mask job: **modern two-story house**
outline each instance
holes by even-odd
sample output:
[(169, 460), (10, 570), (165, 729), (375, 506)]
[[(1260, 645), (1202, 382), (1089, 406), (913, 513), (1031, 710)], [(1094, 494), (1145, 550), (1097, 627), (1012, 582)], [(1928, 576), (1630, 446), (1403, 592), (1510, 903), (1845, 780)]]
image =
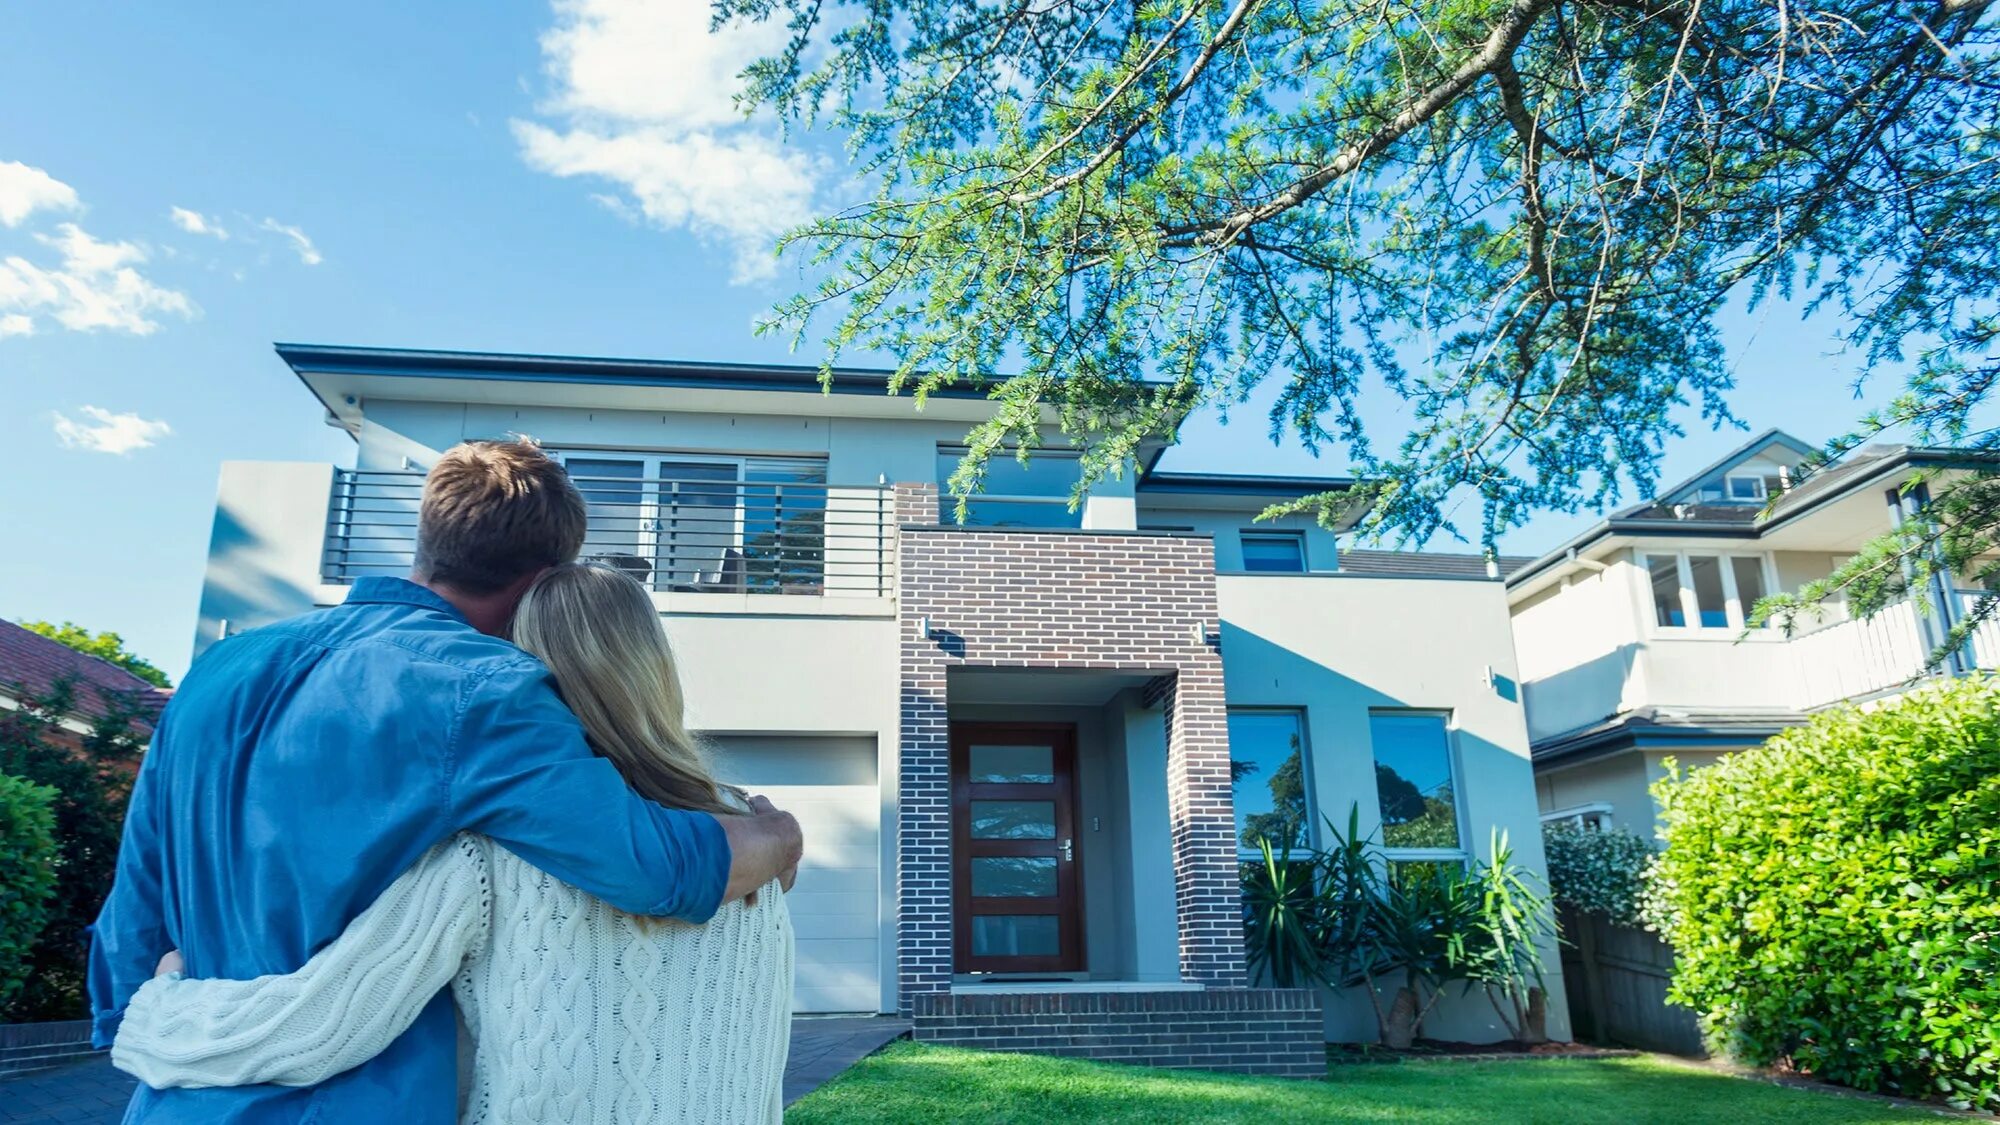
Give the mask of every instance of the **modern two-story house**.
[[(681, 660), (693, 725), (707, 734), (724, 775), (797, 812), (808, 833), (808, 856), (790, 900), (799, 940), (797, 1003), (802, 1013), (901, 1012), (926, 1040), (1272, 1073), (1320, 1074), (1324, 1040), (1373, 1037), (1367, 998), (1262, 987), (1245, 966), (1239, 866), (1258, 827), (1286, 816), (1345, 823), (1350, 808), (1402, 858), (1460, 863), (1483, 853), (1497, 828), (1531, 869), (1542, 868), (1536, 800), (1504, 586), (1475, 560), (1343, 551), (1338, 535), (1302, 518), (1259, 523), (1252, 517), (1275, 500), (1344, 486), (1340, 479), (1174, 473), (1158, 468), (1163, 448), (1069, 504), (1078, 469), (1055, 436), (1029, 463), (997, 462), (962, 523), (942, 490), (967, 427), (991, 408), (980, 392), (939, 392), (920, 413), (875, 371), (838, 371), (823, 391), (815, 369), (280, 345), (279, 353), (333, 424), (355, 437), (354, 464), (230, 463), (223, 467), (196, 645), (342, 599), (355, 577), (407, 571), (423, 474), (440, 451), (467, 438), (529, 433), (562, 458), (591, 506), (586, 556), (627, 570), (648, 584)], [(1429, 1033), (1463, 1041), (1504, 1035), (1482, 998), (1452, 998), (1430, 1019)], [(1551, 1032), (1566, 1033), (1560, 982), (1551, 984)], [(1426, 816), (1421, 848), (1397, 829)]]
[(1986, 625), (1936, 669), (1929, 661), (1976, 592), (1941, 579), (1865, 620), (1834, 604), (1787, 635), (1775, 627), (1746, 628), (1751, 609), (1767, 592), (1793, 591), (1830, 573), (1867, 543), (1913, 516), (1928, 500), (1927, 485), (1909, 485), (1918, 471), (1952, 474), (1993, 465), (1993, 457), (1968, 451), (1888, 445), (1867, 447), (1807, 476), (1797, 468), (1813, 447), (1775, 429), (1763, 433), (1696, 475), (1608, 518), (1532, 563), (1510, 569), (1506, 581), (1525, 692), (1540, 806), (1545, 818), (1651, 833), (1657, 812), (1649, 787), (1663, 776), (1668, 757), (1692, 768), (1756, 744), (1827, 706), (1893, 695), (1935, 674), (1957, 674), (2000, 666), (2000, 627)]

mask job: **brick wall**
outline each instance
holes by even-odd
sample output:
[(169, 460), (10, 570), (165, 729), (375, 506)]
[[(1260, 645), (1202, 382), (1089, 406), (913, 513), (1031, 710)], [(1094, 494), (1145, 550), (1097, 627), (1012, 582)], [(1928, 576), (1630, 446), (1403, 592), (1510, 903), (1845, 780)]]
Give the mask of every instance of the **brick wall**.
[(913, 1036), (921, 1041), (980, 1049), (1083, 1057), (1151, 1066), (1243, 1072), (1305, 1078), (1323, 1077), (1326, 1067), (1321, 1004), (1317, 991), (1305, 989), (1234, 989), (1226, 990), (1134, 993), (923, 994), (913, 1004)]
[(901, 769), (898, 838), (899, 986), (903, 1011), (910, 1013), (915, 997), (949, 989), (952, 968), (949, 751), (945, 673), (954, 666), (1117, 670), (1155, 674), (1149, 694), (1168, 714), (1167, 772), (1183, 978), (1225, 989), (1246, 985), (1221, 660), (1212, 640), (1218, 627), (1212, 544), (1206, 537), (1116, 532), (1056, 533), (937, 528), (937, 488), (900, 483), (896, 489), (901, 630)]

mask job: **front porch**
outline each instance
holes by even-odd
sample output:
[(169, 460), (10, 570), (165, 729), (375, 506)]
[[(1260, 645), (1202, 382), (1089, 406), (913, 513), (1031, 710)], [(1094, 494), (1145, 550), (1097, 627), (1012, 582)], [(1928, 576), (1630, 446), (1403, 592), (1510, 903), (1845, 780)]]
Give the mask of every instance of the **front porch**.
[(1049, 533), (937, 527), (932, 488), (897, 487), (902, 679), (897, 860), (899, 1005), (919, 1040), (1176, 1066), (1307, 1076), (1323, 1070), (1323, 1019), (1316, 991), (1250, 988), (1244, 957), (1238, 867), (1211, 544), (1206, 537), (1125, 532)]

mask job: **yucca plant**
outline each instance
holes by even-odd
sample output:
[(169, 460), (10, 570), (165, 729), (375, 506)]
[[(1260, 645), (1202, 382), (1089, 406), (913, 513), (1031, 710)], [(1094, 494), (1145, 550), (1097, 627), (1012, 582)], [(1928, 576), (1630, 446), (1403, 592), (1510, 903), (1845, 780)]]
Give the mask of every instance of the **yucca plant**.
[(1527, 1043), (1546, 1042), (1545, 984), (1541, 948), (1555, 939), (1551, 896), (1515, 864), (1506, 834), (1496, 830), (1492, 837), (1487, 862), (1474, 867), (1466, 882), (1480, 896), (1480, 909), (1471, 939), (1462, 946), (1468, 988), (1481, 987), (1512, 1039)]

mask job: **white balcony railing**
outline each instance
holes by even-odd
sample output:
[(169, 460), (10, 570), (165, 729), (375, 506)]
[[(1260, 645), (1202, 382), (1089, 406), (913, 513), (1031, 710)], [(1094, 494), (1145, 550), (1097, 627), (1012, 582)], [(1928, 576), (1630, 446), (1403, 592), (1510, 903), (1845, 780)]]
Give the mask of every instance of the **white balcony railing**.
[[(882, 486), (837, 486), (792, 480), (712, 479), (577, 479), (589, 502), (590, 522), (582, 557), (626, 570), (656, 592), (817, 595), (884, 597), (892, 593), (893, 520), (890, 490)], [(414, 472), (336, 470), (328, 513), (322, 574), (327, 583), (343, 584), (365, 575), (407, 573), (414, 555), (417, 510), (425, 475)]]

